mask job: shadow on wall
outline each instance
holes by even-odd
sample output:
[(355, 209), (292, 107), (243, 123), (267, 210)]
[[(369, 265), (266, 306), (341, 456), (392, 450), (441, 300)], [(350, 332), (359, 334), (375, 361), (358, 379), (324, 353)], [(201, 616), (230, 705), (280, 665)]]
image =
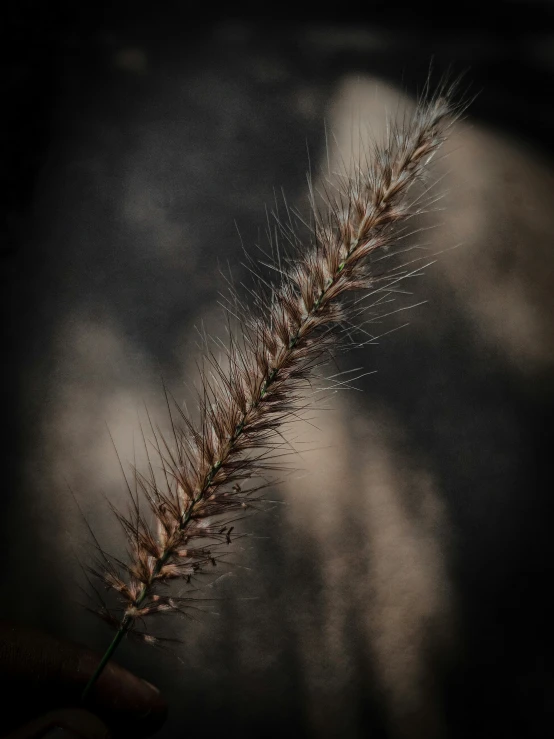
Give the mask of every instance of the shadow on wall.
[[(432, 254), (452, 246), (411, 290), (429, 304), (409, 311), (410, 326), (343, 360), (379, 373), (356, 383), (363, 393), (338, 394), (329, 411), (314, 410), (314, 418), (291, 429), (297, 447), (316, 448), (298, 461), (303, 472), (288, 477), (277, 492), (286, 505), (248, 522), (255, 536), (233, 556), (238, 566), (214, 588), (218, 615), (198, 615), (187, 624), (181, 662), (149, 651), (124, 648), (120, 660), (161, 686), (174, 710), (163, 737), (199, 731), (240, 731), (243, 736), (391, 737), (542, 736), (552, 706), (551, 639), (543, 596), (552, 568), (550, 527), (552, 474), (542, 430), (552, 410), (553, 301), (549, 281), (553, 271), (552, 167), (515, 139), (471, 118), (460, 126), (438, 171), (446, 191), (441, 225), (429, 234), (427, 249)], [(178, 397), (189, 398), (197, 353), (195, 324), (219, 333), (216, 266), (231, 263), (237, 282), (244, 278), (240, 240), (232, 236), (235, 218), (247, 246), (257, 241), (264, 205), (283, 184), (289, 202), (304, 207), (305, 138), (325, 170), (324, 116), (346, 152), (353, 111), (379, 129), (385, 107), (395, 109), (400, 94), (378, 77), (397, 40), (379, 31), (360, 36), (358, 52), (343, 31), (296, 30), (283, 40), (262, 38), (253, 26), (232, 23), (206, 33), (211, 51), (180, 51), (107, 38), (105, 55), (114, 69), (80, 93), (70, 74), (56, 115), (56, 131), (37, 188), (29, 249), (36, 257), (21, 287), (21, 325), (26, 331), (20, 414), (25, 450), (20, 497), (11, 501), (11, 522), (31, 522), (9, 544), (19, 571), (4, 576), (12, 590), (39, 568), (38, 588), (13, 600), (11, 616), (40, 624), (102, 649), (108, 636), (71, 603), (80, 575), (73, 554), (87, 554), (85, 529), (63, 480), (69, 480), (88, 519), (109, 548), (118, 536), (101, 494), (123, 504), (124, 488), (105, 422), (124, 460), (140, 452), (137, 410), (144, 400), (159, 423), (165, 418), (159, 377), (162, 372)], [(394, 314), (374, 329), (378, 335), (403, 323)], [(68, 608), (36, 610), (53, 593)], [(373, 61), (373, 76), (359, 71), (363, 55)], [(480, 111), (493, 104), (484, 90)]]

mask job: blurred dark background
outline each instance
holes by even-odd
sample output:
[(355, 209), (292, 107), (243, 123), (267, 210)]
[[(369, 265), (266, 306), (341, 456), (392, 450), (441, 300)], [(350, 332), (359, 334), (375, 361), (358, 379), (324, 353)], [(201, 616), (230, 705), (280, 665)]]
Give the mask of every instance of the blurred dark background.
[[(5, 483), (1, 516), (4, 614), (102, 648), (108, 634), (73, 604), (74, 550), (87, 538), (65, 484), (69, 481), (94, 527), (103, 530), (106, 509), (100, 493), (122, 495), (100, 461), (110, 456), (104, 421), (123, 445), (143, 398), (157, 397), (160, 374), (183, 393), (183, 367), (194, 367), (193, 324), (217, 325), (215, 264), (241, 260), (235, 220), (246, 245), (263, 239), (265, 206), (283, 186), (290, 203), (305, 199), (306, 142), (315, 163), (325, 156), (324, 119), (353, 79), (409, 97), (422, 90), (432, 62), (434, 78), (462, 72), (473, 100), (448, 164), (451, 185), (439, 235), (442, 248), (466, 242), (417, 284), (417, 298), (430, 301), (414, 315), (413, 325), (351, 361), (379, 372), (359, 383), (365, 392), (334, 419), (340, 462), (326, 477), (340, 486), (314, 505), (333, 506), (332, 522), (309, 506), (251, 523), (261, 537), (239, 560), (256, 571), (239, 575), (221, 593), (253, 595), (257, 601), (225, 600), (219, 615), (195, 621), (178, 661), (138, 649), (123, 650), (120, 661), (163, 688), (174, 710), (163, 737), (240, 732), (242, 736), (401, 737), (550, 737), (554, 718), (553, 651), (549, 589), (553, 577), (551, 425), (554, 395), (553, 123), (554, 3), (523, 2), (399, 6), (380, 2), (329, 8), (234, 7), (225, 11), (179, 3), (22, 4), (9, 8), (3, 24), (2, 247), (5, 339)], [(394, 505), (368, 491), (392, 488)], [(286, 494), (302, 497), (302, 478)]]

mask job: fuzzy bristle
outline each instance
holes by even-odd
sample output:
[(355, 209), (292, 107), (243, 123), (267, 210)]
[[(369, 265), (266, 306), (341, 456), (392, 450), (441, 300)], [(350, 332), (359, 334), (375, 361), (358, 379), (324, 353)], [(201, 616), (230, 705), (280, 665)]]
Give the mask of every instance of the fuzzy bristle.
[(147, 502), (150, 516), (145, 516), (134, 494), (130, 516), (118, 516), (129, 542), (131, 562), (125, 566), (105, 556), (103, 581), (115, 593), (121, 606), (121, 617), (115, 621), (105, 610), (101, 613), (123, 633), (134, 631), (135, 624), (163, 612), (180, 611), (187, 606), (162, 595), (174, 579), (190, 580), (206, 568), (217, 565), (220, 549), (235, 539), (232, 523), (257, 502), (263, 485), (255, 482), (268, 471), (279, 467), (279, 459), (272, 459), (271, 450), (279, 450), (278, 430), (299, 407), (301, 392), (316, 367), (333, 348), (335, 326), (356, 317), (356, 310), (346, 297), (354, 291), (377, 290), (380, 282), (397, 282), (399, 274), (377, 275), (372, 264), (373, 255), (394, 243), (399, 227), (421, 209), (416, 202), (409, 203), (408, 192), (422, 177), (427, 164), (444, 139), (457, 114), (447, 97), (442, 95), (419, 105), (411, 122), (392, 129), (385, 144), (370, 151), (352, 175), (344, 175), (326, 188), (327, 205), (318, 205), (312, 192), (313, 220), (307, 245), (296, 233), (291, 222), (280, 225), (283, 237), (291, 245), (292, 255), (273, 264), (281, 282), (256, 294), (251, 310), (232, 304), (228, 310), (240, 319), (240, 334), (230, 339), (222, 362), (212, 350), (207, 353), (200, 400), (200, 421), (194, 425), (180, 410), (172, 413), (172, 435), (168, 438), (155, 431), (155, 450), (163, 471), (163, 485), (151, 469), (148, 477), (136, 472), (137, 490)]

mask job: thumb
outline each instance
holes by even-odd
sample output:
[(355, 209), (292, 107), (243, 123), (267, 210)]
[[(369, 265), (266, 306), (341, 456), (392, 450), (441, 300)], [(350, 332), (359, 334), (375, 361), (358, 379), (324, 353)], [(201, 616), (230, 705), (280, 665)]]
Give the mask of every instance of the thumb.
[(99, 719), (89, 712), (77, 709), (65, 709), (51, 712), (38, 718), (4, 737), (4, 739), (109, 739), (110, 735), (108, 729)]

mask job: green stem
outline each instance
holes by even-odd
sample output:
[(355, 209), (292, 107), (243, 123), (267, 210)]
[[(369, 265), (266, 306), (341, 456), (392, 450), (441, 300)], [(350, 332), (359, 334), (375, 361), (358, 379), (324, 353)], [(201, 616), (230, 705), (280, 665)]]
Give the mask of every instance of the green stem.
[(108, 662), (117, 648), (122, 639), (127, 632), (131, 622), (130, 618), (126, 617), (123, 620), (111, 643), (102, 658), (99, 664), (86, 685), (81, 696), (81, 702), (85, 703), (89, 695), (91, 690), (102, 673)]
[[(84, 703), (89, 695), (92, 688), (97, 681), (125, 635), (128, 631), (132, 623), (133, 619), (130, 615), (125, 615), (112, 641), (108, 647), (95, 671), (90, 678), (81, 696), (81, 702)], [(152, 579), (149, 584), (144, 584), (135, 602), (135, 607), (139, 607), (146, 597), (149, 587), (161, 570), (170, 555), (168, 551), (157, 562), (153, 572)], [(188, 518), (181, 524), (181, 528), (188, 522)]]

